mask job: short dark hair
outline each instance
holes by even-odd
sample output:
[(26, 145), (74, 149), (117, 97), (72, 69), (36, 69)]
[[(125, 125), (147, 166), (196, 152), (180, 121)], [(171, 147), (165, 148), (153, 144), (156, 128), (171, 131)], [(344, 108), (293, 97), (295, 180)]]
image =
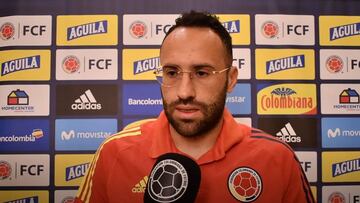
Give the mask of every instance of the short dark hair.
[(166, 34), (166, 35), (163, 40), (163, 42), (172, 31), (179, 27), (196, 27), (209, 28), (217, 34), (220, 38), (224, 46), (227, 53), (228, 59), (228, 63), (229, 67), (232, 63), (233, 58), (232, 47), (232, 40), (230, 35), (228, 32), (221, 23), (216, 15), (213, 15), (207, 12), (199, 12), (192, 10), (190, 12), (186, 13), (184, 13), (178, 18), (175, 21), (176, 24), (172, 26)]

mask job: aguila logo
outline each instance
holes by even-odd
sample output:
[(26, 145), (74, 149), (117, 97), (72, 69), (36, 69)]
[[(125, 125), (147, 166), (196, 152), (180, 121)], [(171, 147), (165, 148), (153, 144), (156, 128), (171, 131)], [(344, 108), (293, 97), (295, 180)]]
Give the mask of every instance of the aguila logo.
[(0, 28), (1, 35), (0, 35), (3, 40), (8, 40), (13, 37), (15, 33), (15, 29), (14, 25), (8, 22), (6, 23), (4, 23)]
[(268, 22), (263, 23), (262, 27), (261, 31), (262, 29), (262, 34), (267, 38), (272, 39), (270, 38), (274, 38), (278, 35), (279, 31), (279, 27), (275, 22), (271, 21), (266, 21)]
[(131, 36), (138, 39), (143, 37), (145, 36), (147, 32), (147, 28), (146, 24), (140, 21), (136, 21), (132, 23), (129, 28), (129, 33), (130, 31)]
[(343, 68), (343, 60), (339, 57), (335, 55), (328, 57), (328, 59), (326, 61), (326, 66), (327, 70), (331, 73), (336, 73), (340, 72)]
[(254, 170), (248, 167), (242, 167), (235, 169), (230, 175), (228, 179), (228, 188), (233, 197), (238, 200), (242, 202), (252, 202), (256, 200), (260, 195), (262, 191), (262, 181), (258, 173)]
[(0, 161), (0, 181), (6, 179), (10, 177), (12, 170), (11, 166), (8, 162), (2, 161)]
[(62, 63), (62, 67), (65, 72), (70, 74), (73, 73), (77, 72), (80, 68), (80, 60), (75, 56), (72, 55), (70, 56), (65, 57), (65, 58)]

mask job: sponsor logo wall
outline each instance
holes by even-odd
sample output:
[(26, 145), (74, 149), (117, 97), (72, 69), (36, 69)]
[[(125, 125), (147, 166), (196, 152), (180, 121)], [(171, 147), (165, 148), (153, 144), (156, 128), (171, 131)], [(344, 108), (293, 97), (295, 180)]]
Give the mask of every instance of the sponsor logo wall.
[[(154, 69), (161, 65), (159, 55), (161, 42), (181, 11), (188, 10), (184, 2), (176, 1), (174, 5), (155, 7), (148, 1), (144, 1), (145, 8), (134, 7), (131, 1), (123, 1), (108, 5), (98, 2), (84, 7), (79, 1), (71, 3), (71, 10), (58, 2), (40, 9), (35, 6), (23, 3), (3, 5), (8, 12), (0, 15), (0, 202), (71, 202), (98, 146), (108, 137), (120, 130), (152, 120), (163, 110), (160, 88), (153, 74)], [(309, 4), (301, 10), (290, 8), (283, 10), (264, 9), (262, 1), (256, 0), (258, 6), (248, 7), (237, 2), (226, 3), (211, 1), (193, 9), (215, 11), (210, 5), (216, 5), (219, 19), (233, 38), (233, 65), (239, 69), (238, 84), (226, 99), (226, 106), (239, 122), (259, 128), (284, 141), (294, 149), (318, 202), (329, 203), (341, 202), (352, 203), (360, 202), (360, 82), (360, 12), (350, 12), (344, 7), (355, 8), (360, 6), (360, 2), (352, 2), (342, 7), (329, 4), (329, 12), (321, 13), (323, 8)], [(288, 3), (297, 6), (298, 1), (294, 0)]]

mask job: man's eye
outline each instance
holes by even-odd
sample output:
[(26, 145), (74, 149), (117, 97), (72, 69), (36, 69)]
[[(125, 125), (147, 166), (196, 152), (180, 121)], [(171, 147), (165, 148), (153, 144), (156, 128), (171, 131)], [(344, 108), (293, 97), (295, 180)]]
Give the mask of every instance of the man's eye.
[(168, 77), (172, 77), (170, 78), (177, 77), (178, 73), (178, 71), (172, 70), (168, 70), (165, 72), (165, 76)]
[(201, 70), (199, 70), (195, 72), (196, 76), (197, 77), (202, 78), (207, 77), (211, 74), (207, 71)]

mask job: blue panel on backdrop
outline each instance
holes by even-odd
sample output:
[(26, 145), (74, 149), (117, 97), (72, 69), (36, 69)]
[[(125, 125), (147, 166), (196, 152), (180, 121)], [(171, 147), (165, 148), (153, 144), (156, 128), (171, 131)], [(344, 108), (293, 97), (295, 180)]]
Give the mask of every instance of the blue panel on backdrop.
[(123, 115), (132, 115), (153, 116), (157, 115), (163, 110), (162, 101), (159, 84), (155, 83), (154, 84), (144, 83), (140, 83), (136, 84), (123, 84), (123, 96), (122, 100), (123, 106)]
[(103, 141), (105, 139), (111, 135), (117, 132), (117, 119), (57, 119), (55, 122), (55, 149), (60, 151), (77, 150), (96, 150)]
[(0, 151), (22, 152), (29, 151), (49, 151), (49, 121), (46, 119), (0, 119)]
[(322, 118), (322, 146), (325, 148), (358, 148), (360, 145), (360, 118), (350, 117), (352, 118)]
[(250, 114), (251, 112), (251, 91), (250, 84), (237, 84), (231, 93), (227, 95), (226, 103), (226, 107), (229, 109), (232, 114)]

